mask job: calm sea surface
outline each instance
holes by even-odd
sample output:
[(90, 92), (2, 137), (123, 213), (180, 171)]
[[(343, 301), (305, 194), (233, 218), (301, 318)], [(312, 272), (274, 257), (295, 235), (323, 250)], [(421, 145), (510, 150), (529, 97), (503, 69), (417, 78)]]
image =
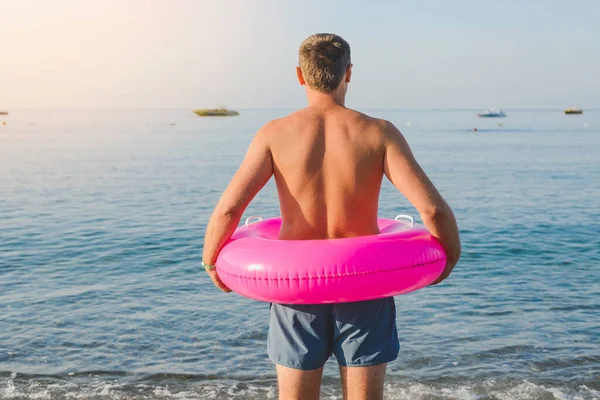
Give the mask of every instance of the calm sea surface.
[[(0, 399), (146, 399), (266, 399), (276, 397), (274, 368), (266, 357), (268, 304), (216, 291), (200, 266), (203, 235), (212, 208), (237, 167), (254, 132), (268, 120), (289, 113), (275, 110), (245, 111), (233, 118), (201, 118), (187, 111), (15, 111), (0, 117)], [(453, 208), (460, 224), (464, 256), (447, 283), (396, 298), (401, 349), (400, 358), (388, 366), (387, 399), (600, 399), (600, 111), (587, 111), (581, 116), (565, 116), (559, 111), (507, 111), (507, 119), (476, 119), (475, 111), (420, 111), (382, 110), (369, 113), (391, 120), (403, 131), (421, 164)], [(418, 217), (413, 207), (386, 182), (381, 198), (380, 215), (387, 218), (404, 212)], [(246, 215), (278, 215), (276, 192), (271, 181), (250, 206)], [(327, 362), (323, 399), (341, 399), (335, 362)]]

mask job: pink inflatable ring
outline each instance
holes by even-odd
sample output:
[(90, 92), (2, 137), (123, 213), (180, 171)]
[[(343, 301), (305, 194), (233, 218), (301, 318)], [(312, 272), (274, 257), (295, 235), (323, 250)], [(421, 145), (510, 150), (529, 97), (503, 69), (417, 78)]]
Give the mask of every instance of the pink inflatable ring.
[[(393, 296), (416, 290), (427, 286), (440, 276), (445, 267), (446, 257), (442, 248), (424, 226), (413, 223), (412, 217), (398, 216), (395, 220), (378, 219), (381, 234), (351, 238), (322, 240), (277, 240), (282, 220), (277, 217), (249, 224), (253, 216), (247, 220), (245, 225), (238, 228), (219, 254), (216, 265), (219, 276), (224, 283), (235, 292), (252, 299), (283, 304), (310, 304), (352, 302)], [(409, 221), (399, 220), (407, 217)]]

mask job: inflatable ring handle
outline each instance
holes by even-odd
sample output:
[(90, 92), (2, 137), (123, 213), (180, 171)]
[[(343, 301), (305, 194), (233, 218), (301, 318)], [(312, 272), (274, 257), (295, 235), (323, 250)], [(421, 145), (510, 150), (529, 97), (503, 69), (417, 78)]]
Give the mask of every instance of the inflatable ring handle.
[(250, 224), (258, 222), (263, 220), (263, 218), (259, 216), (251, 216), (247, 218), (245, 222), (245, 226), (249, 226)]
[(408, 215), (406, 215), (400, 214), (402, 215), (397, 215), (394, 219), (395, 221), (400, 222), (400, 220), (405, 219), (407, 219), (410, 225), (410, 227), (413, 227), (414, 225), (414, 218)]

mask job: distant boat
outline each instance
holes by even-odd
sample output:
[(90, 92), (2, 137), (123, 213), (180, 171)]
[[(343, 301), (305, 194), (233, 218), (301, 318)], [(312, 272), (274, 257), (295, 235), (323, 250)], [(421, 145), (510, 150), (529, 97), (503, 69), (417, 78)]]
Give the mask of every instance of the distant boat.
[(0, 115), (8, 115), (8, 112), (6, 111), (0, 111)]
[(568, 108), (564, 110), (564, 112), (566, 115), (577, 114), (583, 114), (583, 110), (582, 109), (574, 108)]
[(192, 111), (195, 113), (200, 116), (236, 116), (240, 114), (236, 111), (234, 110), (230, 110), (223, 108), (219, 108), (217, 109), (199, 109)]
[(493, 108), (491, 108), (482, 113), (477, 113), (478, 117), (506, 117), (506, 114), (501, 110)]

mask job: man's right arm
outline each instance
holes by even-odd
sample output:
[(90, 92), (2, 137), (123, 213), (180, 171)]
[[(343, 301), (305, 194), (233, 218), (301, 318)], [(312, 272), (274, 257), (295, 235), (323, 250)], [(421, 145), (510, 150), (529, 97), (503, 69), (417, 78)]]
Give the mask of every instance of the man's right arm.
[(456, 220), (452, 211), (415, 159), (408, 144), (398, 129), (392, 124), (386, 121), (384, 127), (385, 148), (384, 161), (384, 171), (386, 176), (392, 183), (415, 207), (420, 214), (425, 225), (431, 233), (441, 244), (447, 254), (447, 263), (444, 272), (433, 284), (439, 283), (448, 277), (458, 261), (461, 251), (460, 239)]

